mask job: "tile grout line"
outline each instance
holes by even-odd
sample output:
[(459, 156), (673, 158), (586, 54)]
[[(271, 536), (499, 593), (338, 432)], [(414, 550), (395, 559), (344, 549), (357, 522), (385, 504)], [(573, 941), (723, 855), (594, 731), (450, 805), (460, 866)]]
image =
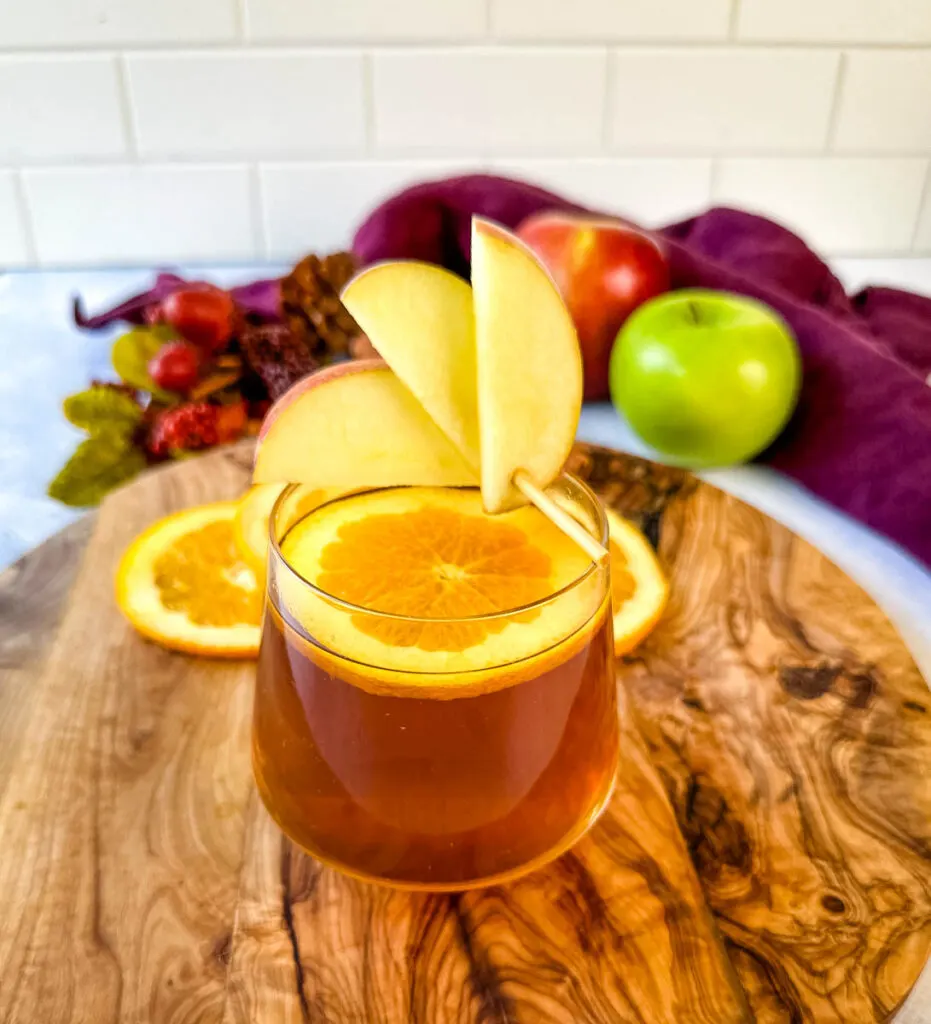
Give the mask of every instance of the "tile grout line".
[(376, 156), (376, 122), (373, 54), (367, 49), (363, 54), (361, 67), (362, 83), (363, 113), (365, 136), (364, 156), (370, 158)]
[(844, 87), (846, 82), (848, 67), (848, 56), (846, 51), (841, 51), (838, 64), (838, 68), (835, 80), (831, 106), (829, 112), (828, 125), (825, 139), (824, 154), (835, 154), (837, 134), (839, 129)]
[(243, 45), (247, 45), (249, 37), (250, 31), (247, 0), (237, 0), (234, 6), (237, 34), (237, 39)]
[(13, 189), (22, 225), (28, 261), (28, 266), (37, 267), (41, 265), (38, 256), (38, 249), (34, 224), (32, 214), (31, 206), (28, 200), (22, 169), (18, 169), (13, 172)]
[(573, 39), (549, 40), (527, 35), (456, 41), (447, 36), (382, 39), (367, 37), (343, 37), (326, 40), (307, 38), (260, 39), (253, 42), (244, 37), (221, 41), (216, 40), (147, 42), (56, 44), (0, 48), (0, 58), (31, 58), (112, 53), (117, 46), (128, 52), (183, 55), (214, 51), (223, 52), (239, 50), (248, 53), (291, 51), (337, 52), (369, 49), (394, 50), (470, 50), (492, 47), (539, 51), (602, 48), (607, 45), (619, 48), (685, 51), (699, 49), (747, 49), (847, 51), (880, 52), (909, 50), (931, 55), (931, 44), (908, 42), (871, 42), (860, 40), (806, 40), (709, 37), (702, 36), (693, 38), (640, 36), (628, 38), (607, 39), (594, 35)]
[[(727, 40), (731, 42), (737, 41), (740, 15), (740, 8), (741, 0), (731, 0), (731, 6), (728, 25)], [(817, 3), (817, 0), (812, 1)]]
[[(248, 165), (250, 161), (289, 166), (349, 165), (364, 166), (373, 163), (394, 164), (452, 162), (467, 164), (480, 162), (471, 150), (440, 150), (394, 147), (369, 152), (354, 145), (341, 150), (252, 152), (248, 151), (152, 154), (131, 162), (127, 155), (107, 156), (57, 155), (16, 162), (0, 163), (0, 171), (65, 171), (73, 169), (111, 169), (137, 165), (160, 169), (179, 167), (223, 167)], [(628, 163), (669, 163), (686, 160), (760, 160), (775, 162), (805, 160), (824, 161), (827, 156), (854, 161), (894, 162), (899, 161), (929, 161), (929, 152), (896, 150), (882, 151), (862, 149), (830, 153), (821, 148), (760, 149), (752, 147), (723, 151), (711, 148), (677, 149), (622, 147), (605, 152), (600, 148), (580, 151), (542, 151), (537, 148), (501, 150), (487, 157), (494, 160), (537, 163), (583, 164), (602, 161)]]
[(601, 147), (603, 158), (612, 154), (613, 128), (616, 102), (615, 93), (616, 63), (618, 58), (613, 48), (607, 46), (605, 58), (605, 71), (603, 117)]
[(709, 176), (709, 203), (712, 207), (717, 204), (719, 192), (718, 192), (723, 160), (722, 154), (716, 154), (711, 157), (711, 162)]
[(256, 257), (261, 260), (269, 259), (269, 241), (265, 213), (264, 192), (261, 179), (260, 167), (257, 162), (249, 164), (249, 198), (251, 230)]
[(929, 159), (923, 188), (920, 196), (916, 218), (909, 248), (911, 254), (920, 254), (922, 250), (918, 247), (919, 233), (922, 226), (923, 214), (927, 206), (929, 213), (929, 219), (931, 219), (931, 159)]
[(128, 70), (125, 53), (116, 53), (114, 57), (116, 72), (120, 111), (128, 158), (130, 163), (139, 163), (139, 152), (138, 139), (130, 96)]

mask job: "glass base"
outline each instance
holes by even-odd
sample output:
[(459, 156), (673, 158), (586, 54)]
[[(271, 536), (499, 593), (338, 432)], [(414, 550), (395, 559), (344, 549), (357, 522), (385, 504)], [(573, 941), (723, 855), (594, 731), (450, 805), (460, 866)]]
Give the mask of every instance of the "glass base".
[(264, 798), (262, 785), (258, 786), (259, 793), (270, 816), (286, 838), (309, 856), (322, 864), (358, 881), (396, 890), (415, 892), (461, 892), (511, 883), (544, 867), (565, 854), (588, 833), (598, 820), (611, 801), (618, 776), (614, 773), (603, 795), (595, 804), (587, 816), (581, 820), (575, 828), (557, 844), (535, 858), (506, 872), (490, 876), (453, 882), (442, 882), (399, 880), (366, 873), (330, 857), (321, 851), (307, 846), (291, 836)]

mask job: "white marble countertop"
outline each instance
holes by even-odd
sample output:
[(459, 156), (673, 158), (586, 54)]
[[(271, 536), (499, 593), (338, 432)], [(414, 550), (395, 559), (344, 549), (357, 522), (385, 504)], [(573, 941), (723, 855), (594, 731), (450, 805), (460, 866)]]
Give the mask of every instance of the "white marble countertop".
[[(109, 341), (120, 329), (92, 334), (77, 331), (71, 323), (70, 298), (79, 293), (92, 312), (136, 290), (147, 287), (153, 276), (152, 270), (12, 272), (0, 277), (0, 484), (0, 569), (77, 517), (77, 513), (46, 498), (45, 485), (69, 455), (81, 435), (65, 422), (59, 409), (64, 396), (85, 386), (90, 379), (109, 376)], [(931, 573), (897, 546), (848, 518), (765, 466), (748, 466), (702, 473), (703, 478), (766, 512), (815, 544), (867, 590), (895, 622), (927, 678), (931, 676)], [(931, 294), (931, 260), (839, 260), (835, 269), (852, 290), (868, 282), (896, 285)], [(607, 403), (585, 408), (579, 430), (580, 438), (638, 454), (651, 454)], [(281, 267), (258, 266), (235, 268), (203, 268), (196, 273), (225, 285), (278, 273)]]

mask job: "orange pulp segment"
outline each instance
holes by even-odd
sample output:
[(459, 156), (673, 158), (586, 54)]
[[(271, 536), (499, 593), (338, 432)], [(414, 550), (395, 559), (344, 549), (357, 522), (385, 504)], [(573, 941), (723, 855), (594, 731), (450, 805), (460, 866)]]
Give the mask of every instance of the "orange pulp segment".
[(258, 651), (263, 592), (252, 569), (244, 562), (235, 542), (233, 524), (238, 502), (220, 502), (186, 510), (159, 520), (133, 541), (120, 562), (116, 579), (116, 595), (119, 608), (139, 632), (164, 646), (177, 650), (223, 657), (253, 657)]
[(650, 632), (661, 616), (668, 597), (668, 585), (651, 546), (641, 532), (635, 526), (612, 510), (606, 509), (609, 527), (609, 553), (611, 572), (611, 596), (614, 627), (615, 652), (618, 656), (631, 650)]
[[(532, 505), (491, 517), (483, 511), (479, 490), (417, 487), (363, 493), (325, 505), (297, 524), (284, 539), (281, 550), (289, 566), (322, 593), (315, 593), (287, 575), (278, 581), (283, 607), (317, 645), (343, 660), (379, 669), (368, 672), (371, 683), (422, 696), (424, 688), (449, 690), (446, 696), (460, 695), (462, 687), (480, 692), (513, 682), (532, 661), (536, 675), (569, 656), (561, 645), (587, 627), (600, 607), (603, 588), (590, 558)], [(517, 673), (515, 663), (527, 662)]]

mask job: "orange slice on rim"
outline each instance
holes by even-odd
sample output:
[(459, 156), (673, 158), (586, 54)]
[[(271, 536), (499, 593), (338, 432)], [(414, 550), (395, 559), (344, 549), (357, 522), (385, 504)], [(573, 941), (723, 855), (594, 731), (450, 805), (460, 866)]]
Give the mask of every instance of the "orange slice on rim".
[[(233, 522), (234, 539), (240, 552), (260, 580), (264, 580), (266, 570), (269, 541), (269, 523), (274, 506), (287, 484), (272, 483), (253, 485), (240, 501)], [(319, 506), (347, 492), (334, 488), (317, 488), (301, 485), (292, 490), (283, 513), (286, 522), (295, 522)]]
[(192, 653), (234, 658), (256, 656), (259, 644), (263, 594), (255, 573), (245, 562), (235, 542), (233, 524), (239, 503), (221, 502), (188, 509), (158, 521), (132, 542), (121, 560), (116, 576), (116, 597), (119, 608), (135, 628), (145, 636), (169, 648)]
[(260, 579), (265, 575), (269, 535), (269, 521), (275, 503), (286, 485), (273, 483), (253, 485), (240, 501), (233, 519), (233, 536), (238, 549), (243, 558)]
[(465, 689), (481, 691), (542, 673), (570, 656), (566, 643), (582, 644), (597, 623), (602, 602), (597, 571), (584, 551), (532, 505), (494, 516), (485, 514), (478, 489), (412, 487), (361, 494), (325, 505), (293, 527), (281, 545), (286, 562), (305, 580), (284, 576), (277, 581), (284, 611), (303, 628), (325, 654), (356, 665), (359, 674), (408, 693), (446, 687), (454, 697)]
[(611, 574), (615, 653), (620, 655), (631, 650), (648, 634), (660, 619), (668, 598), (668, 585), (651, 545), (636, 527), (611, 509), (605, 508), (609, 526), (609, 553)]

